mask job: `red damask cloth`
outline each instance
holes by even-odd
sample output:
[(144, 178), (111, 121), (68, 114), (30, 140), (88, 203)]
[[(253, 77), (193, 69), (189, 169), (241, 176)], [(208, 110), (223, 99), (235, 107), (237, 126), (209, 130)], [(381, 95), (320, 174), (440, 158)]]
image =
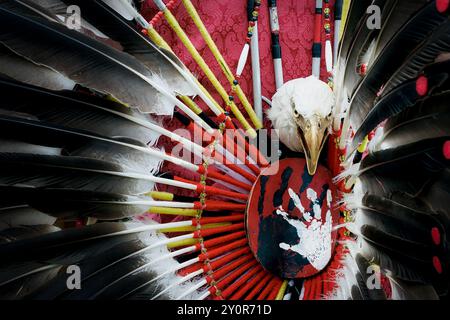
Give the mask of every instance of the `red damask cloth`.
[[(277, 4), (280, 24), (280, 42), (282, 50), (284, 82), (297, 78), (309, 76), (311, 72), (314, 25), (315, 0), (278, 0)], [(230, 68), (235, 72), (241, 51), (245, 43), (248, 25), (246, 8), (248, 0), (192, 0), (192, 1), (205, 25)], [(262, 0), (258, 22), (259, 30), (260, 58), (262, 83), (262, 94), (270, 100), (275, 92), (275, 82), (271, 50), (271, 37), (269, 20), (268, 1)], [(230, 91), (230, 86), (220, 68), (182, 4), (179, 0), (172, 11), (193, 43), (227, 91)], [(173, 32), (167, 22), (162, 19), (155, 27), (189, 69), (195, 74), (217, 101), (222, 102), (211, 84)], [(252, 103), (253, 97), (251, 63), (250, 56), (239, 83)], [(142, 8), (145, 18), (151, 19), (157, 12), (152, 0), (146, 0)], [(321, 78), (325, 81), (328, 77), (325, 66), (323, 57)], [(333, 22), (333, 8), (334, 0), (330, 0), (331, 18)], [(322, 27), (322, 36), (323, 48), (325, 48), (325, 32)], [(325, 53), (322, 49), (322, 58)]]
[[(280, 43), (282, 50), (284, 81), (311, 75), (312, 63), (312, 50), (314, 31), (315, 0), (277, 0), (280, 29)], [(205, 25), (230, 68), (235, 72), (239, 58), (247, 36), (248, 23), (247, 18), (247, 0), (191, 0)], [(270, 100), (275, 92), (275, 82), (271, 49), (271, 37), (268, 4), (267, 0), (262, 0), (258, 22), (259, 34), (262, 94)], [(172, 11), (190, 39), (212, 70), (227, 91), (231, 94), (231, 87), (218, 64), (180, 0), (178, 0)], [(178, 56), (220, 104), (224, 106), (222, 99), (165, 20), (161, 19), (154, 27), (158, 31)], [(252, 75), (250, 57), (240, 79), (240, 85), (252, 104), (253, 102)], [(166, 162), (163, 171), (169, 171), (173, 174), (198, 181), (198, 175)], [(142, 7), (142, 13), (150, 21), (158, 11), (152, 0), (144, 0)], [(321, 78), (325, 81), (328, 77), (324, 63), (325, 31), (322, 27), (322, 69)], [(166, 128), (173, 131), (183, 126), (177, 119), (168, 119), (163, 123)], [(159, 144), (164, 147), (166, 151), (170, 152), (172, 144), (169, 140), (162, 137)], [(159, 189), (186, 195), (191, 193), (160, 185)], [(333, 22), (333, 8), (334, 0), (330, 0), (331, 16)], [(265, 119), (264, 123), (266, 128), (272, 127), (269, 120)], [(204, 110), (208, 108), (197, 100)], [(267, 109), (267, 104), (262, 105)]]

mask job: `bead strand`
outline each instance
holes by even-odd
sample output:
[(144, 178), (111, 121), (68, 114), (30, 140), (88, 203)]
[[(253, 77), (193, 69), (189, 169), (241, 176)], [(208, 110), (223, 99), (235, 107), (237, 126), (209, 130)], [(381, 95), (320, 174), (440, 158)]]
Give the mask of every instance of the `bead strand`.
[(249, 21), (247, 32), (248, 31), (246, 39), (246, 43), (250, 44), (252, 36), (253, 36), (254, 28), (258, 20), (261, 3), (261, 0), (256, 0), (254, 6), (254, 8), (252, 14), (252, 19), (253, 20)]
[[(324, 23), (325, 37), (325, 41), (329, 41), (331, 44), (331, 14), (330, 1), (328, 0), (324, 0), (324, 8), (323, 12), (324, 16)], [(333, 89), (334, 84), (332, 75), (328, 74), (327, 82), (331, 89), (332, 87)]]
[[(161, 20), (164, 14), (162, 11), (159, 11), (149, 22), (153, 27), (157, 25)], [(166, 7), (170, 10), (172, 10), (178, 2), (180, 0), (170, 0), (166, 5)]]

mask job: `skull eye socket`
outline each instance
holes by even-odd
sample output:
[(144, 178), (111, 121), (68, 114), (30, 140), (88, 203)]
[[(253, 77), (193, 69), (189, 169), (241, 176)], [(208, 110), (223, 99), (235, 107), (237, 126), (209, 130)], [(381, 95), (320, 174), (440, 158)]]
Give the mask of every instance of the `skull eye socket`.
[(300, 117), (300, 115), (298, 111), (296, 110), (294, 101), (291, 99), (291, 106), (295, 117), (298, 118)]

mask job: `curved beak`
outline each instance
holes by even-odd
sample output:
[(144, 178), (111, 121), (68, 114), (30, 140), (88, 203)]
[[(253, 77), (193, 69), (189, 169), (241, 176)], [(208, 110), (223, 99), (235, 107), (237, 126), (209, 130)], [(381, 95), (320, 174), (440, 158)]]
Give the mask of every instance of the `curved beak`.
[(298, 126), (298, 132), (300, 136), (304, 151), (308, 170), (309, 175), (314, 175), (316, 172), (320, 155), (325, 143), (326, 139), (328, 135), (328, 130), (325, 128), (319, 128), (318, 123), (312, 122), (308, 130), (304, 129), (300, 126)]

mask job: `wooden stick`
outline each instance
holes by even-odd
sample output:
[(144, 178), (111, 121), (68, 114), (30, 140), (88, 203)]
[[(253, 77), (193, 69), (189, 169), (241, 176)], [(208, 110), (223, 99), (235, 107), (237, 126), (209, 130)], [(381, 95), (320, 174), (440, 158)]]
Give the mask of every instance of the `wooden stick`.
[(256, 129), (262, 128), (262, 123), (259, 119), (243, 91), (238, 83), (236, 85), (236, 80), (232, 72), (216, 45), (206, 28), (199, 15), (197, 11), (190, 0), (182, 0), (183, 4), (197, 27), (206, 43), (216, 59), (222, 69), (222, 70), (232, 86), (236, 87), (236, 93), (253, 123)]
[(164, 16), (171, 27), (177, 35), (181, 41), (187, 49), (193, 58), (203, 71), (207, 77), (221, 96), (225, 103), (229, 104), (231, 110), (241, 124), (250, 136), (256, 137), (256, 133), (252, 127), (245, 118), (237, 107), (233, 101), (229, 102), (229, 96), (226, 91), (220, 83), (210, 68), (206, 63), (184, 31), (181, 27), (176, 19), (171, 12), (161, 0), (154, 0), (160, 11), (164, 13)]
[(239, 300), (243, 297), (245, 293), (252, 289), (267, 275), (267, 271), (263, 269), (261, 269), (253, 278), (246, 283), (235, 293), (228, 299), (233, 300)]
[(276, 0), (270, 0), (269, 3), (270, 25), (271, 31), (272, 53), (272, 57), (274, 66), (275, 82), (277, 91), (283, 84), (284, 82), (283, 76), (282, 59), (281, 48), (279, 39), (280, 35), (280, 31), (278, 18), (277, 5)]
[(321, 41), (322, 21), (322, 13), (323, 5), (322, 0), (316, 0), (316, 4), (314, 26), (314, 40), (312, 52), (312, 73), (315, 77), (320, 78), (321, 61), (322, 45)]
[(287, 287), (288, 283), (288, 280), (284, 280), (282, 283), (282, 284), (275, 299), (276, 300), (283, 300)]

